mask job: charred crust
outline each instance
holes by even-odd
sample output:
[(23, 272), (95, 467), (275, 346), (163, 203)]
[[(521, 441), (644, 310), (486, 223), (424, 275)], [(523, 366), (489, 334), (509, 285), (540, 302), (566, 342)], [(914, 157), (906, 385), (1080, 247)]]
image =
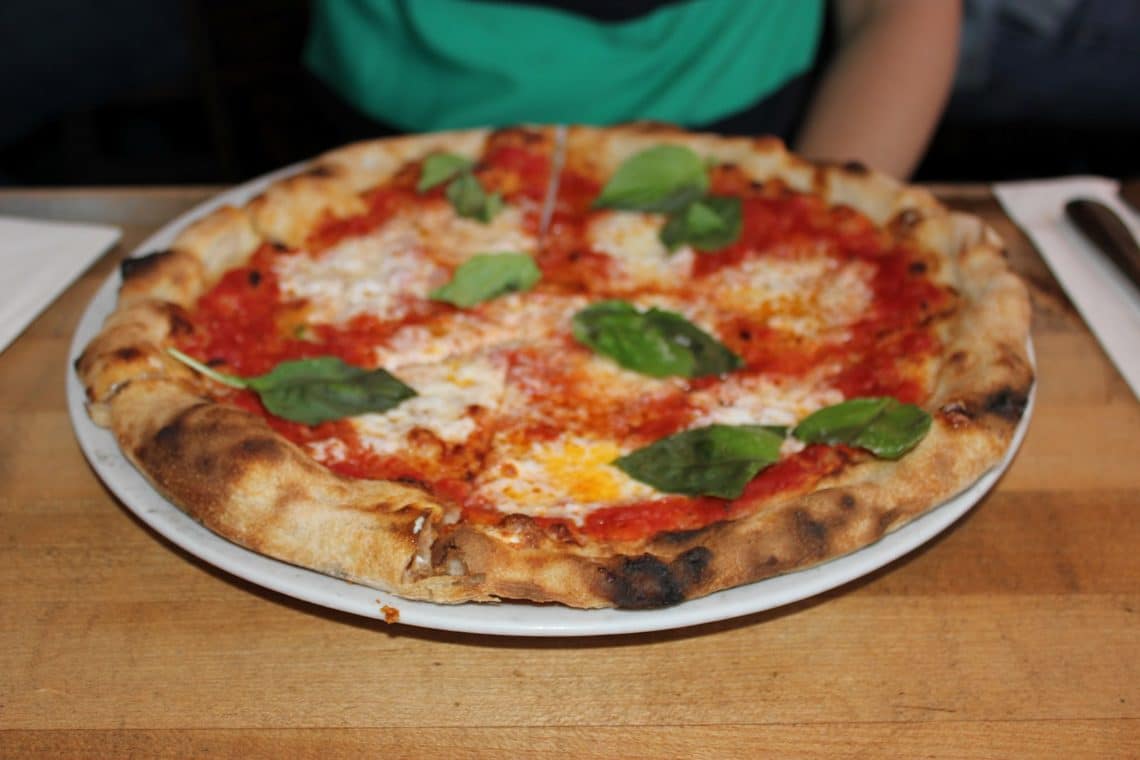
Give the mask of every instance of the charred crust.
[(890, 227), (897, 233), (910, 231), (923, 221), (924, 217), (922, 213), (918, 209), (912, 208), (907, 208), (896, 214), (890, 223)]
[(282, 445), (279, 439), (268, 437), (251, 437), (240, 442), (235, 448), (235, 452), (243, 461), (250, 462), (256, 461), (271, 464), (281, 461), (285, 456)]
[(171, 336), (180, 336), (189, 334), (194, 331), (193, 325), (184, 309), (174, 304), (170, 304), (169, 313), (169, 327)]
[(826, 551), (828, 540), (828, 531), (824, 524), (814, 519), (805, 510), (799, 509), (792, 513), (794, 531), (799, 543), (806, 551), (809, 556), (823, 556)]
[(866, 165), (858, 161), (849, 161), (841, 164), (840, 169), (845, 172), (859, 177), (863, 177), (868, 175), (872, 172)]
[(1025, 392), (1019, 391), (1006, 387), (988, 396), (983, 404), (986, 411), (1013, 422), (1020, 420), (1028, 403), (1028, 396)]
[(694, 529), (666, 532), (659, 535), (659, 539), (666, 544), (676, 545), (689, 543), (707, 532), (707, 527)]
[(712, 559), (712, 551), (705, 546), (697, 546), (683, 553), (674, 559), (670, 564), (676, 577), (686, 589), (696, 585), (703, 579)]
[(838, 500), (838, 504), (840, 508), (846, 511), (849, 511), (855, 508), (856, 504), (856, 499), (851, 493), (843, 493)]
[[(226, 487), (225, 482), (253, 469), (272, 468), (289, 458), (288, 444), (269, 430), (251, 426), (245, 419), (245, 413), (204, 402), (190, 406), (176, 415), (136, 449), (136, 456), (152, 471), (162, 473), (169, 483), (179, 482), (186, 492), (214, 492)], [(203, 448), (202, 441), (212, 441), (211, 446)]]
[[(175, 456), (182, 451), (183, 444), (187, 436), (188, 420), (189, 416), (208, 406), (208, 404), (204, 403), (191, 406), (184, 410), (156, 432), (153, 437), (153, 444), (158, 448)], [(141, 458), (145, 458), (144, 453), (149, 447), (145, 445), (139, 453)]]
[(124, 259), (120, 264), (120, 271), (121, 277), (124, 282), (140, 277), (144, 277), (161, 267), (161, 262), (175, 254), (173, 250), (166, 249), (150, 253), (140, 257)]
[(337, 175), (337, 168), (324, 164), (320, 164), (311, 168), (305, 172), (307, 176), (320, 179), (334, 177)]
[(881, 513), (878, 518), (878, 533), (881, 535), (886, 533), (895, 521), (897, 517), (897, 509), (888, 509)]
[(713, 554), (707, 547), (694, 547), (668, 563), (653, 555), (645, 554), (634, 557), (622, 557), (612, 569), (603, 569), (605, 583), (616, 606), (629, 609), (650, 609), (678, 604), (687, 598), (687, 592), (704, 578)]
[(112, 355), (115, 359), (124, 362), (129, 362), (137, 360), (143, 356), (142, 350), (135, 346), (125, 346), (114, 351)]

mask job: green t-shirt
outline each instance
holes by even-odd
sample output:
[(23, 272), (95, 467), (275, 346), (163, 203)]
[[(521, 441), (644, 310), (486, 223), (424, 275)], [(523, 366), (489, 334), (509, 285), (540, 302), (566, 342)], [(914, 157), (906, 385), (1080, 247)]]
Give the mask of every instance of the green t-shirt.
[(612, 23), (537, 5), (451, 0), (316, 0), (305, 56), (306, 64), (319, 78), (366, 114), (406, 130), (417, 131), (530, 122), (603, 124), (647, 118), (695, 127), (746, 109), (812, 65), (822, 25), (823, 0), (687, 0), (663, 5), (645, 16)]

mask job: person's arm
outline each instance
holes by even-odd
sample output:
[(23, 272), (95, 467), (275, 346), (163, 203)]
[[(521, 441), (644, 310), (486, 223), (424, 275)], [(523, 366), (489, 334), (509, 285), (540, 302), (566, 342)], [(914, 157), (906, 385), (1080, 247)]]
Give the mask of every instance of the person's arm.
[(816, 160), (855, 160), (900, 178), (906, 178), (918, 164), (945, 105), (952, 84), (957, 57), (961, 8), (959, 0), (836, 0), (838, 49), (815, 94), (795, 146), (799, 153)]

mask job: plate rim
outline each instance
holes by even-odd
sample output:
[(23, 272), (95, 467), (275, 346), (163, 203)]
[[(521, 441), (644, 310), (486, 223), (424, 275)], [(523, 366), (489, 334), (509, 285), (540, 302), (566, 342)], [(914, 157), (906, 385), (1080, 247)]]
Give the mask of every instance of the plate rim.
[[(85, 308), (70, 341), (66, 383), (68, 409), (75, 435), (88, 462), (115, 497), (149, 528), (201, 561), (260, 587), (325, 608), (385, 621), (387, 610), (398, 610), (398, 623), (424, 629), (496, 636), (575, 637), (634, 634), (688, 628), (777, 609), (824, 593), (868, 575), (920, 548), (951, 527), (988, 493), (1013, 462), (1026, 435), (1035, 404), (1037, 385), (1036, 375), (1022, 416), (1002, 459), (964, 490), (868, 545), (816, 565), (654, 610), (586, 609), (512, 602), (447, 604), (413, 600), (278, 560), (245, 548), (209, 530), (163, 496), (124, 456), (110, 431), (95, 425), (86, 411), (85, 392), (72, 366), (113, 308), (121, 271), (116, 267)], [(307, 161), (280, 169), (223, 191), (187, 210), (152, 233), (128, 254), (127, 259), (168, 247), (178, 232), (193, 220), (223, 205), (244, 203), (273, 182), (302, 170)], [(1029, 359), (1037, 373), (1032, 338), (1027, 336)]]

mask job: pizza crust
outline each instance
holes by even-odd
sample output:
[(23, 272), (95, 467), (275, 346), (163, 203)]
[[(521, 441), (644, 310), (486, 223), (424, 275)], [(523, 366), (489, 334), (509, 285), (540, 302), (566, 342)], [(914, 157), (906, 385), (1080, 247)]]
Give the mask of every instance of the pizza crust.
[(961, 294), (960, 307), (944, 327), (945, 352), (927, 409), (934, 417), (931, 431), (915, 450), (895, 463), (860, 456), (809, 493), (784, 497), (738, 519), (644, 541), (579, 543), (565, 531), (544, 528), (528, 517), (511, 514), (495, 525), (468, 524), (418, 488), (398, 483), (344, 478), (318, 464), (255, 415), (208, 401), (202, 379), (166, 355), (165, 345), (185, 324), (184, 311), (226, 271), (242, 263), (264, 242), (300, 244), (317, 219), (355, 214), (361, 207), (357, 194), (385, 180), (408, 161), (440, 150), (475, 156), (493, 133), (477, 130), (364, 142), (324, 154), (298, 175), (276, 183), (244, 208), (222, 207), (187, 227), (168, 251), (125, 262), (119, 304), (76, 363), (94, 421), (111, 429), (128, 459), (169, 499), (221, 536), (269, 556), (413, 599), (449, 603), (519, 599), (584, 607), (656, 608), (822, 562), (867, 545), (966, 488), (1002, 459), (1024, 410), (1034, 375), (1027, 353), (1030, 312), (1025, 287), (1006, 265), (998, 236), (976, 218), (948, 212), (928, 193), (858, 166), (814, 165), (787, 152), (777, 140), (694, 135), (666, 126), (641, 124), (610, 128), (572, 127), (567, 138), (566, 163), (589, 162), (606, 173), (643, 148), (670, 140), (739, 166), (758, 181), (777, 176), (799, 190), (819, 192), (829, 203), (845, 203), (940, 254), (940, 276)]

